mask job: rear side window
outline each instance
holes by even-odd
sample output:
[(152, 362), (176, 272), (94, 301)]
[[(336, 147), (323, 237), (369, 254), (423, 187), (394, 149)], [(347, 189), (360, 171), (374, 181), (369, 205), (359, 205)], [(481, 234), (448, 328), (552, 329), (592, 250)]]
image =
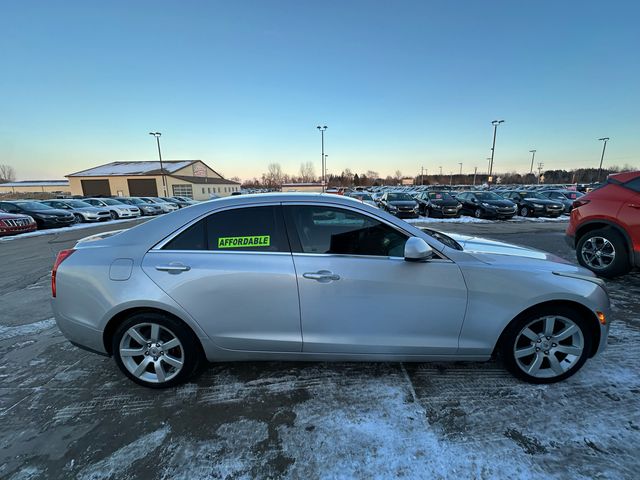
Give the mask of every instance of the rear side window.
[(231, 209), (212, 214), (193, 225), (166, 244), (162, 249), (171, 250), (199, 250), (234, 251), (290, 252), (280, 207), (272, 206)]

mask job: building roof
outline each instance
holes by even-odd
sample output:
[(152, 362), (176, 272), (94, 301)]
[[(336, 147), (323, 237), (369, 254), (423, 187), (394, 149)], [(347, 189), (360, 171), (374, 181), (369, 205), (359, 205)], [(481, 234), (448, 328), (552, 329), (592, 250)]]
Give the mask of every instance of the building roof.
[(198, 184), (222, 184), (227, 185), (231, 184), (236, 185), (240, 185), (239, 183), (234, 181), (222, 178), (206, 177), (192, 176), (172, 175), (168, 175), (177, 179), (191, 183)]
[(322, 183), (312, 182), (302, 182), (298, 183), (284, 183), (280, 186), (285, 187), (305, 187), (318, 186), (318, 187), (322, 186)]
[(0, 186), (5, 187), (31, 187), (50, 186), (54, 186), (69, 187), (69, 180), (26, 180), (24, 181), (19, 181), (0, 183)]
[[(163, 173), (160, 169), (160, 161), (117, 161), (67, 175), (67, 177), (106, 176), (122, 176), (145, 175), (159, 175)], [(162, 162), (163, 170), (165, 174), (170, 174), (201, 160), (168, 160)]]

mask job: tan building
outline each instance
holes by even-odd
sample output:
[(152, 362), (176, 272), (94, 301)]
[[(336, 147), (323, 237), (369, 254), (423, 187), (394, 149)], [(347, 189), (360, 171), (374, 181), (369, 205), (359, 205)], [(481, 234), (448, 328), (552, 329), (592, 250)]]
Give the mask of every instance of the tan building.
[(0, 183), (0, 193), (70, 193), (70, 185), (68, 180), (44, 180), (42, 181), (17, 181), (4, 183)]
[[(174, 160), (162, 162), (162, 172), (158, 161), (145, 161), (115, 162), (67, 175), (71, 191), (73, 195), (96, 196), (182, 196), (198, 200), (207, 200), (214, 194), (218, 196), (227, 196), (240, 191), (240, 184), (224, 178), (214, 170), (200, 160)], [(166, 194), (163, 190), (163, 172), (166, 185)]]
[(285, 184), (282, 184), (281, 191), (284, 192), (322, 192), (322, 183), (289, 183)]

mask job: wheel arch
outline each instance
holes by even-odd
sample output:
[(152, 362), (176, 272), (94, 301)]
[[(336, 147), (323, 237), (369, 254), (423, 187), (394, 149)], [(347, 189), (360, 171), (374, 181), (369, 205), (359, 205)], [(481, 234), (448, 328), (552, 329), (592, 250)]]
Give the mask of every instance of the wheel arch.
[(531, 306), (521, 312), (505, 325), (493, 349), (492, 356), (495, 356), (504, 339), (507, 328), (514, 322), (524, 316), (541, 309), (556, 306), (562, 306), (571, 308), (575, 310), (587, 321), (593, 336), (593, 340), (588, 358), (593, 357), (597, 352), (601, 337), (601, 332), (599, 322), (596, 314), (584, 305), (578, 302), (570, 300), (551, 300)]
[(184, 325), (184, 327), (191, 331), (199, 346), (202, 357), (203, 359), (205, 356), (204, 347), (201, 340), (197, 334), (189, 324), (175, 314), (163, 309), (152, 307), (141, 307), (137, 306), (123, 310), (114, 315), (107, 323), (103, 331), (103, 342), (104, 348), (108, 355), (112, 355), (112, 339), (119, 325), (128, 318), (136, 314), (145, 313), (152, 313), (164, 315), (172, 318)]

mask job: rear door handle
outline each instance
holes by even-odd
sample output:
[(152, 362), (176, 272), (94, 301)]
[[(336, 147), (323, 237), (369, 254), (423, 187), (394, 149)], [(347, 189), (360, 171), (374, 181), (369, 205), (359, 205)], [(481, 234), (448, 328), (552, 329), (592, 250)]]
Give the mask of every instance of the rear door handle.
[(322, 283), (327, 283), (331, 281), (335, 281), (340, 280), (340, 276), (329, 271), (325, 270), (321, 270), (317, 272), (311, 272), (303, 273), (303, 277), (309, 279), (315, 280)]
[(160, 271), (164, 271), (173, 274), (178, 274), (185, 271), (189, 271), (191, 267), (189, 266), (177, 263), (172, 263), (167, 265), (159, 265), (155, 266), (156, 270)]

